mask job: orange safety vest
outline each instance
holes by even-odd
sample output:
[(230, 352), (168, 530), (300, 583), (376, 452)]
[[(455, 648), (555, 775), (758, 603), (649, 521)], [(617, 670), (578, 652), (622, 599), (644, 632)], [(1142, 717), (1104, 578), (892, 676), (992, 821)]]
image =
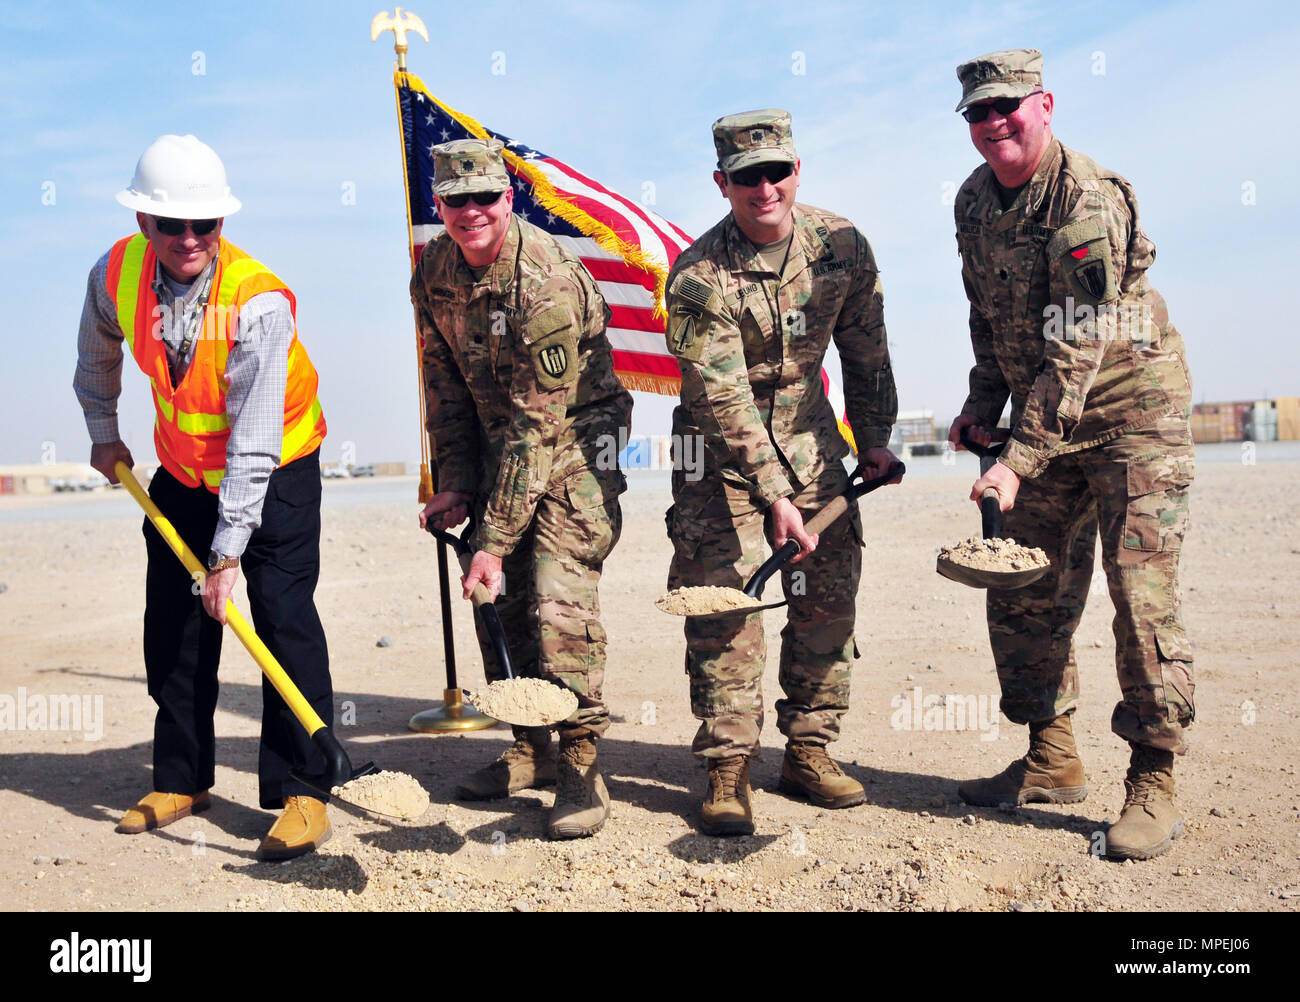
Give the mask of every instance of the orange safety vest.
[(262, 264), (222, 238), (202, 327), (189, 368), (178, 387), (173, 387), (162, 333), (162, 319), (153, 287), (157, 257), (143, 233), (121, 239), (112, 247), (107, 270), (107, 291), (116, 304), (118, 321), (135, 361), (150, 380), (156, 410), (154, 437), (157, 456), (165, 468), (184, 485), (197, 488), (201, 484), (216, 494), (225, 472), (229, 425), (225, 407), (225, 366), (237, 324), (238, 311), (253, 295), (279, 290), (288, 300), (295, 324), (295, 332), (288, 353), (281, 466), (312, 453), (320, 445), (328, 429), (317, 397), (318, 375), (296, 334), (296, 299), (283, 282)]

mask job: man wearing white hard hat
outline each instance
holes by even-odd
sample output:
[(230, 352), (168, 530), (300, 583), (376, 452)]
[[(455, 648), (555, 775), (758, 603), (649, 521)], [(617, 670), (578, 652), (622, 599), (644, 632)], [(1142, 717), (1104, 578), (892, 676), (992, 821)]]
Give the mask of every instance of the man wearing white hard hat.
[[(116, 200), (135, 212), (139, 232), (118, 241), (91, 269), (79, 333), (75, 387), (92, 441), (90, 464), (114, 483), (116, 462), (134, 463), (118, 432), (117, 407), (125, 349), (149, 379), (156, 415), (153, 443), (161, 465), (150, 486), (151, 497), (195, 553), (207, 553), (209, 574), (200, 592), (151, 523), (144, 526), (148, 557), (143, 654), (150, 693), (156, 703), (153, 790), (124, 815), (117, 831), (135, 835), (209, 808), (215, 765), (214, 715), (225, 603), (242, 569), (257, 633), (325, 722), (333, 720), (333, 699), (325, 637), (313, 599), (319, 568), (320, 496), (319, 448), (327, 429), (317, 394), (317, 374), (297, 337), (295, 296), (269, 269), (221, 237), (224, 217), (239, 211), (219, 156), (193, 136), (164, 135), (143, 152), (130, 185)], [(258, 770), (260, 806), (283, 811), (258, 849), (263, 859), (286, 859), (312, 851), (330, 835), (324, 795), (292, 779), (291, 772), (321, 773), (321, 757), (278, 694), (265, 681)]]

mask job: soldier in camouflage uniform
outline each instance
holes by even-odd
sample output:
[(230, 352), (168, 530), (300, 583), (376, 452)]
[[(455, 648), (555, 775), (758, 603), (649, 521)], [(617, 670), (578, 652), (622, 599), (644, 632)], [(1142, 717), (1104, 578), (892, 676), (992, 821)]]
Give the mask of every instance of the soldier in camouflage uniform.
[[(552, 752), (548, 728), (515, 728), (515, 743), (500, 759), (463, 781), (457, 793), (468, 800), (501, 797), (522, 788), (559, 784), (547, 831), (552, 838), (586, 837), (601, 829), (608, 814), (609, 796), (596, 764), (596, 740), (610, 724), (602, 697), (606, 636), (599, 617), (598, 585), (603, 564), (622, 531), (619, 498), (627, 484), (617, 465), (617, 444), (630, 430), (631, 398), (615, 375), (606, 328), (609, 312), (596, 284), (581, 263), (547, 234), (512, 214), (512, 187), (496, 141), (462, 140), (436, 146), (434, 192), (446, 232), (427, 245), (410, 285), (423, 351), (430, 444), (438, 467), (438, 491), (419, 516), (444, 530), (462, 522), (472, 508), (478, 517), (472, 561), (463, 582), (465, 598), (481, 581), (495, 597), (519, 675), (550, 678), (572, 689), (580, 703), (573, 716), (559, 724), (559, 756)], [(506, 677), (485, 636), (479, 635), (489, 682)]]
[[(847, 709), (862, 538), (857, 506), (818, 537), (807, 535), (803, 522), (847, 487), (843, 459), (849, 452), (821, 381), (823, 355), (833, 339), (842, 362), (849, 416), (866, 476), (881, 475), (896, 458), (885, 448), (896, 416), (896, 392), (886, 343), (880, 277), (868, 242), (847, 219), (793, 201), (800, 173), (788, 112), (768, 110), (724, 117), (712, 126), (719, 166), (713, 177), (733, 211), (678, 256), (667, 283), (668, 347), (678, 360), (682, 378), (680, 405), (674, 410), (673, 442), (703, 442), (702, 476), (693, 477), (677, 463), (667, 524), (675, 548), (668, 585), (741, 587), (763, 561), (765, 535), (776, 548), (792, 537), (805, 548), (781, 573), (790, 611), (782, 636), (779, 678), (786, 698), (777, 702), (778, 728), (788, 739), (780, 788), (831, 808), (864, 802), (863, 786), (843, 773), (826, 752)], [(708, 834), (750, 834), (749, 757), (757, 752), (763, 716), (761, 685), (766, 649), (761, 613), (685, 621), (692, 711), (702, 721), (692, 751), (708, 763), (708, 788), (701, 811), (701, 829)]]
[(987, 162), (967, 179), (956, 199), (956, 221), (975, 357), (968, 397), (949, 434), (955, 445), (964, 426), (984, 445), (1010, 396), (1012, 433), (997, 464), (973, 486), (972, 500), (993, 486), (1005, 511), (1004, 535), (1046, 551), (1052, 567), (1038, 582), (1018, 590), (989, 590), (986, 613), (1002, 691), (1001, 709), (1010, 720), (1030, 726), (1030, 753), (994, 778), (961, 784), (960, 795), (972, 804), (1082, 801), (1088, 789), (1069, 724), (1079, 693), (1073, 639), (1092, 580), (1096, 536), (1100, 530), (1103, 564), (1115, 610), (1116, 661), (1122, 696), (1113, 713), (1111, 728), (1133, 746), (1123, 814), (1107, 835), (1107, 853), (1114, 858), (1148, 858), (1165, 851), (1184, 826), (1173, 802), (1172, 758), (1186, 750), (1186, 729), (1194, 717), (1191, 648), (1181, 620), (1177, 574), (1194, 465), (1189, 423), (1191, 391), (1183, 341), (1146, 274), (1155, 257), (1154, 246), (1141, 229), (1135, 193), (1124, 178), (1060, 144), (1051, 134), (1052, 94), (1043, 91), (1040, 52), (1012, 49), (966, 62), (957, 69), (972, 140)]

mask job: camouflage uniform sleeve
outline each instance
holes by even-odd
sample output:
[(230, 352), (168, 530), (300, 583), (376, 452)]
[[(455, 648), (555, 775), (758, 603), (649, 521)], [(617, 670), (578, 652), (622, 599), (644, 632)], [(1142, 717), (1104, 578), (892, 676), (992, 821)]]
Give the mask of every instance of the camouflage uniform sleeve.
[(473, 495), (478, 485), (477, 452), (479, 433), (477, 413), (473, 399), (456, 363), (451, 349), (437, 328), (423, 295), (421, 273), (418, 268), (411, 281), (411, 292), (420, 344), (426, 403), (426, 426), (431, 454), (436, 464), (436, 490), (441, 491), (457, 491)]
[(666, 333), (667, 346), (678, 362), (681, 377), (680, 400), (701, 432), (717, 466), (734, 465), (747, 482), (755, 503), (764, 508), (794, 493), (755, 404), (739, 327), (724, 308), (722, 293), (695, 273), (680, 272), (671, 277), (666, 298), (668, 317)]
[[(1034, 478), (1044, 470), (1053, 453), (1079, 422), (1086, 398), (1096, 378), (1108, 338), (1115, 335), (1116, 311), (1099, 308), (1118, 301), (1126, 268), (1131, 227), (1127, 203), (1096, 190), (1084, 191), (1066, 221), (1059, 227), (1046, 246), (1053, 306), (1064, 311), (1063, 332), (1049, 336), (1044, 322), (1044, 358), (1013, 433), (999, 460), (1022, 477)], [(1073, 315), (1065, 308), (1073, 301)]]
[(889, 353), (884, 318), (882, 285), (872, 251), (865, 237), (855, 231), (857, 264), (854, 285), (845, 300), (832, 335), (840, 358), (848, 418), (859, 454), (869, 448), (887, 447), (899, 406)]
[(512, 552), (532, 520), (538, 501), (549, 485), (554, 451), (564, 424), (569, 399), (579, 379), (579, 347), (586, 304), (583, 290), (569, 276), (555, 275), (545, 281), (528, 306), (519, 326), (520, 334), (513, 341), (514, 358), (510, 391), (511, 413), (504, 437), (500, 465), (477, 536), (478, 548), (502, 557)]
[[(1010, 391), (997, 360), (991, 324), (971, 299), (969, 329), (975, 360), (969, 375), (969, 392), (960, 413), (974, 415), (985, 428), (991, 429), (996, 426), (1009, 395)], [(968, 297), (971, 291), (967, 280)]]

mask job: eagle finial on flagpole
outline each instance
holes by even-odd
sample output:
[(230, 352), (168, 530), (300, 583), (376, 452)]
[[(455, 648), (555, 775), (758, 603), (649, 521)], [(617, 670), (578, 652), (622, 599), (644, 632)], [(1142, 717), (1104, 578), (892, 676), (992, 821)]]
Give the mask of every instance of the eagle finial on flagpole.
[(371, 26), (371, 42), (377, 41), (383, 32), (391, 30), (395, 36), (395, 50), (398, 62), (398, 70), (406, 71), (406, 53), (408, 49), (406, 35), (407, 31), (414, 32), (428, 42), (429, 38), (426, 27), (418, 16), (409, 12), (404, 13), (400, 6), (394, 8), (394, 14), (390, 17), (387, 11), (382, 11), (373, 18)]

